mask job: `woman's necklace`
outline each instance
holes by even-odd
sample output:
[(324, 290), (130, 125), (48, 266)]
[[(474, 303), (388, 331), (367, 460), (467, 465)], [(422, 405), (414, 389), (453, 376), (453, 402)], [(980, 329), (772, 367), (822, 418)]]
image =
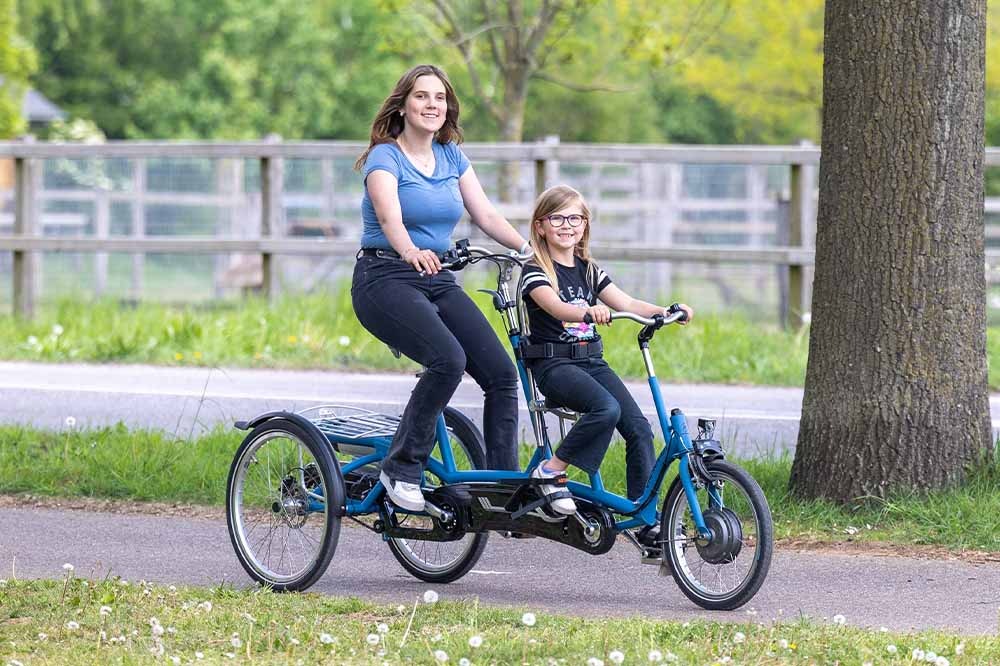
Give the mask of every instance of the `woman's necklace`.
[(397, 143), (403, 152), (422, 172), (426, 173), (432, 171), (434, 164), (434, 155), (432, 150), (426, 157), (417, 155), (416, 153), (407, 147), (401, 139), (397, 138)]

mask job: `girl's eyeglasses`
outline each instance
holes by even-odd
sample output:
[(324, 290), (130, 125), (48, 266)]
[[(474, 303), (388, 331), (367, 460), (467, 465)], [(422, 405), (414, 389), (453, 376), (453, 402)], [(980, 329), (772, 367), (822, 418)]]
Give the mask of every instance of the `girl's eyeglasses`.
[(544, 218), (550, 223), (553, 228), (558, 228), (564, 225), (562, 224), (568, 223), (570, 227), (578, 227), (588, 219), (585, 216), (577, 214), (569, 215), (552, 214)]

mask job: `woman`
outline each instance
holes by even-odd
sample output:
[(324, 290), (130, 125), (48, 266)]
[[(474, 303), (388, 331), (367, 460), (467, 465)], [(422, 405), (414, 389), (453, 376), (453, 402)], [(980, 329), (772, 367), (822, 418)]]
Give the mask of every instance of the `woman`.
[(424, 467), (434, 445), (436, 420), (457, 388), (466, 370), (485, 392), (484, 431), (489, 469), (516, 469), (517, 375), (512, 362), (481, 311), (456, 283), (453, 273), (441, 269), (440, 255), (451, 246), (450, 236), (465, 209), (478, 227), (505, 247), (525, 251), (530, 245), (490, 203), (467, 158), (460, 149), (459, 102), (443, 70), (431, 65), (419, 65), (404, 73), (372, 122), (370, 146), (354, 165), (363, 173), (365, 188), (362, 209), (364, 228), (352, 285), (353, 306), (362, 325), (378, 338), (427, 368), (415, 386), (381, 470), (380, 478), (394, 504), (412, 511), (423, 510), (424, 500), (419, 488)]

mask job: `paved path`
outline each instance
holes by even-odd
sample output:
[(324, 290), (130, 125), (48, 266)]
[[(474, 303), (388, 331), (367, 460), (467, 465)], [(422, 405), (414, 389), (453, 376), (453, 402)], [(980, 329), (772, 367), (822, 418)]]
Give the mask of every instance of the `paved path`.
[[(677, 620), (701, 618), (717, 621), (795, 620), (804, 615), (822, 622), (841, 613), (851, 625), (900, 631), (940, 628), (963, 634), (997, 634), (1000, 606), (1000, 564), (975, 564), (953, 561), (776, 551), (769, 578), (751, 604), (737, 611), (712, 613), (697, 608), (682, 595), (671, 578), (658, 576), (658, 567), (640, 564), (633, 548), (622, 542), (604, 556), (594, 557), (542, 540), (505, 540), (494, 535), (476, 569), (454, 584), (435, 587), (444, 599), (479, 598), (482, 603), (589, 616), (641, 616)], [(74, 563), (78, 575), (97, 578), (109, 573), (131, 580), (143, 579), (168, 584), (214, 585), (226, 581), (241, 587), (250, 583), (232, 552), (223, 519), (133, 515), (36, 508), (5, 508), (0, 511), (0, 577), (59, 578), (64, 562)], [(410, 603), (429, 586), (408, 576), (376, 537), (361, 528), (345, 528), (330, 570), (311, 591), (395, 603)], [(569, 574), (556, 595), (536, 584), (540, 576), (548, 576), (555, 561)]]
[[(411, 374), (371, 374), (325, 371), (289, 371), (163, 367), (130, 365), (58, 364), (0, 362), (0, 423), (24, 423), (46, 428), (64, 428), (67, 417), (73, 416), (78, 427), (114, 424), (121, 421), (130, 426), (162, 429), (183, 436), (273, 409), (295, 410), (322, 403), (345, 404), (398, 414), (408, 398), (415, 380)], [(730, 451), (751, 454), (792, 449), (797, 435), (802, 390), (793, 388), (663, 384), (667, 405), (682, 407), (691, 419), (699, 416), (719, 418), (719, 432)], [(482, 408), (482, 392), (471, 380), (465, 380), (451, 403), (480, 423)], [(629, 387), (648, 416), (655, 414), (647, 383), (633, 381)], [(525, 413), (522, 409), (523, 440), (533, 440)]]

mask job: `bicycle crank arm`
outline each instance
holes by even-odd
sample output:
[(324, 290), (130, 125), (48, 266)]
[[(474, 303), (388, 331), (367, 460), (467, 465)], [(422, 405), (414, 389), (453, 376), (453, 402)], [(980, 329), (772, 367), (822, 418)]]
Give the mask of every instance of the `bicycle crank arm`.
[(442, 509), (425, 498), (425, 511), (434, 518), (438, 519), (442, 523), (450, 523), (454, 518), (452, 512)]

